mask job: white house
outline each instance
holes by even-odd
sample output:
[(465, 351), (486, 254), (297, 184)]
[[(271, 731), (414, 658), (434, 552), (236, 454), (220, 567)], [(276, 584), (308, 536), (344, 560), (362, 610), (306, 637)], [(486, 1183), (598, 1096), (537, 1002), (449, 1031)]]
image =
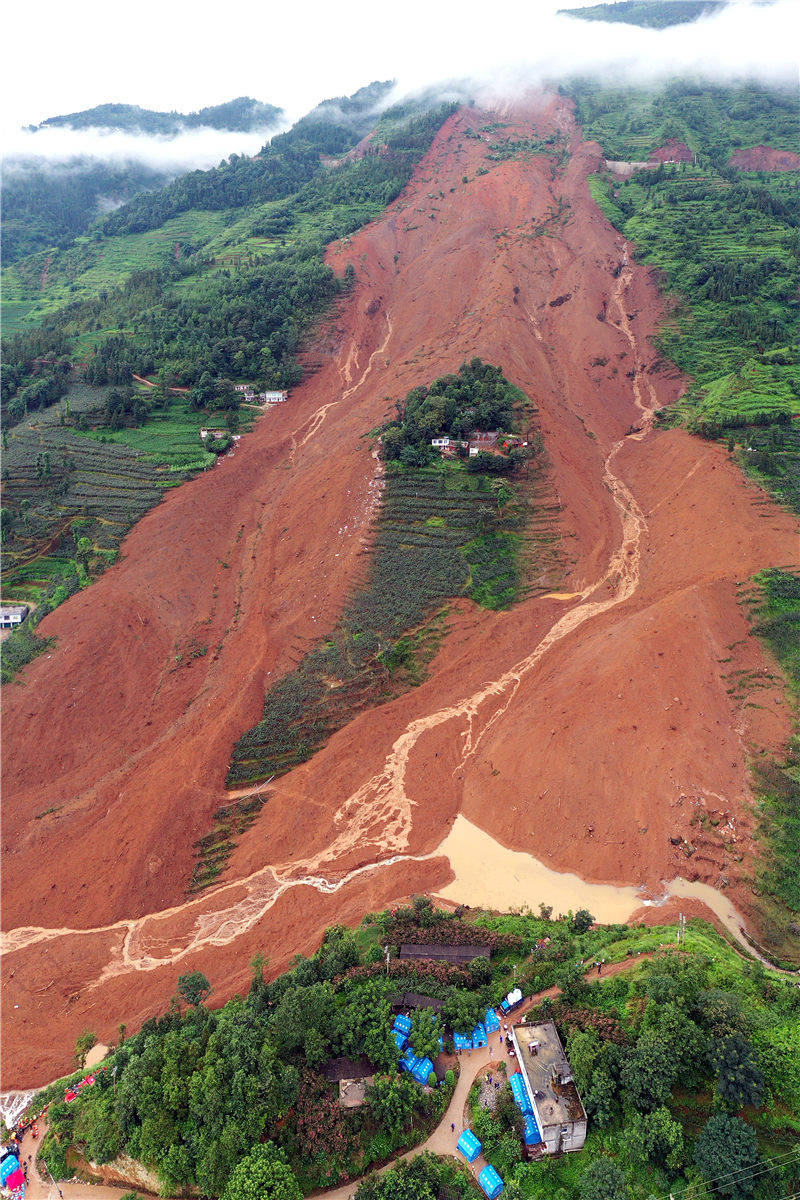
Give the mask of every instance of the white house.
[(432, 439), (431, 444), (433, 448), (442, 449), (449, 447), (451, 443), (451, 439), (445, 436)]
[(554, 1022), (549, 1020), (535, 1024), (517, 1024), (512, 1027), (511, 1034), (526, 1091), (541, 1134), (546, 1153), (554, 1154), (580, 1150), (585, 1143), (587, 1131), (587, 1117)]
[(0, 608), (0, 628), (5, 629), (13, 629), (22, 623), (29, 613), (29, 606), (25, 605), (2, 605)]

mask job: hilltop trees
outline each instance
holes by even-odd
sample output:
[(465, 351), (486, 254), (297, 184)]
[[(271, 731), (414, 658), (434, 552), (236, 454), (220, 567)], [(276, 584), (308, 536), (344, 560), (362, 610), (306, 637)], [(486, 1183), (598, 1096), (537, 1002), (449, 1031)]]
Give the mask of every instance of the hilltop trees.
[(695, 1150), (695, 1162), (706, 1180), (716, 1180), (715, 1187), (717, 1191), (733, 1200), (745, 1200), (754, 1193), (754, 1172), (759, 1160), (757, 1141), (754, 1131), (740, 1118), (717, 1112), (709, 1119), (698, 1140)]
[(222, 1200), (301, 1200), (302, 1194), (296, 1179), (283, 1154), (271, 1141), (254, 1147), (249, 1154), (240, 1161), (233, 1171), (223, 1194)]

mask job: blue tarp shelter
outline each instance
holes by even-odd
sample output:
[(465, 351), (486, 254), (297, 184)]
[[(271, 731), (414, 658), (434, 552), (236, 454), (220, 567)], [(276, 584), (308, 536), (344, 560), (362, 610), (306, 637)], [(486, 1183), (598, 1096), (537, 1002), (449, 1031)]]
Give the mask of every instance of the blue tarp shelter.
[(532, 1105), (522, 1076), (519, 1071), (510, 1076), (509, 1081), (515, 1101), (523, 1114), (528, 1114), (532, 1112)]
[(473, 1031), (471, 1036), (473, 1048), (483, 1047), (487, 1045), (487, 1034), (483, 1023), (478, 1023)]
[(444, 1039), (441, 1035), (438, 1040), (438, 1049), (441, 1054), (444, 1050)]
[(526, 1146), (533, 1146), (542, 1143), (543, 1139), (535, 1117), (531, 1114), (526, 1114), (523, 1118), (523, 1138)]
[(458, 1139), (457, 1145), (457, 1149), (465, 1157), (468, 1162), (472, 1162), (481, 1154), (482, 1148), (482, 1144), (475, 1134), (470, 1130), (465, 1130)]
[(417, 1059), (411, 1047), (407, 1047), (400, 1060), (400, 1064), (401, 1069), (411, 1071), (416, 1063)]
[(470, 1036), (456, 1032), (454, 1032), (454, 1044), (456, 1050), (472, 1049), (472, 1040)]
[(394, 1019), (393, 1029), (406, 1035), (406, 1037), (411, 1033), (411, 1017), (401, 1014)]
[(402, 1052), (407, 1041), (407, 1036), (400, 1031), (395, 1029), (392, 1032), (393, 1039), (397, 1048), (398, 1052)]
[(504, 1188), (504, 1184), (498, 1173), (493, 1166), (488, 1165), (478, 1174), (478, 1182), (487, 1197), (491, 1200), (500, 1195)]
[(426, 1084), (433, 1069), (433, 1062), (426, 1057), (421, 1059), (417, 1059), (414, 1066), (410, 1069), (415, 1080), (421, 1084)]
[(484, 1022), (487, 1035), (500, 1030), (500, 1022), (494, 1009), (487, 1008)]

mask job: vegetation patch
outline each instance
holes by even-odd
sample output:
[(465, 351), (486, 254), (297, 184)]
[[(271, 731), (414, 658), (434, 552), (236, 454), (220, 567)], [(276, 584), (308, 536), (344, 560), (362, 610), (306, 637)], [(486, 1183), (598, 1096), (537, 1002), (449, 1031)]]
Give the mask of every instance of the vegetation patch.
[(542, 569), (554, 560), (553, 509), (538, 513), (538, 524), (530, 520), (544, 489), (544, 467), (531, 454), (481, 455), (472, 460), (432, 461), (437, 455), (430, 445), (429, 429), (472, 427), (481, 414), (502, 415), (507, 425), (513, 424), (515, 404), (530, 417), (530, 404), (494, 369), (475, 360), (459, 373), (413, 391), (399, 407), (399, 417), (381, 428), (383, 455), (388, 461), (368, 573), (363, 585), (356, 590), (331, 636), (311, 649), (296, 669), (278, 681), (267, 694), (263, 719), (236, 742), (228, 776), (229, 787), (281, 774), (310, 757), (334, 733), (359, 713), (421, 683), (443, 633), (444, 607), (448, 600), (464, 595), (490, 608), (505, 608), (528, 592), (533, 561)]
[(210, 886), (225, 867), (236, 844), (235, 840), (249, 829), (269, 798), (267, 793), (262, 792), (241, 798), (223, 806), (214, 815), (214, 824), (211, 831), (195, 843), (196, 860), (188, 890), (189, 895), (195, 894)]

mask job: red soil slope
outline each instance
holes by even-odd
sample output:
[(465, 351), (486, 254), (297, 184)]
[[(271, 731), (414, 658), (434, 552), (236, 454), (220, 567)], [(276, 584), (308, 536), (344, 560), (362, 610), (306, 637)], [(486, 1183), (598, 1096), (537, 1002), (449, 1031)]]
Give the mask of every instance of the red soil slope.
[(762, 145), (746, 149), (740, 149), (734, 152), (729, 161), (729, 165), (747, 171), (795, 171), (800, 170), (800, 154), (789, 151), (777, 149)]
[(688, 146), (682, 141), (675, 139), (669, 139), (664, 146), (657, 148), (649, 154), (648, 161), (652, 163), (663, 163), (678, 162), (691, 163), (693, 155)]
[[(436, 849), (459, 810), (507, 844), (591, 879), (650, 886), (680, 874), (719, 886), (724, 875), (743, 904), (742, 874), (750, 864), (746, 746), (779, 744), (789, 728), (777, 691), (759, 691), (759, 707), (744, 707), (730, 695), (726, 671), (764, 665), (737, 606), (736, 585), (762, 566), (794, 559), (796, 524), (746, 484), (720, 447), (650, 427), (650, 409), (674, 399), (682, 383), (647, 344), (663, 313), (654, 284), (592, 202), (585, 181), (601, 160), (598, 146), (580, 143), (565, 101), (553, 99), (491, 116), (512, 123), (507, 135), (542, 137), (557, 126), (569, 132), (574, 153), (563, 172), (542, 156), (491, 164), (484, 141), (465, 137), (488, 119), (471, 109), (448, 120), (408, 189), (381, 219), (329, 253), (336, 270), (355, 265), (358, 285), (315, 349), (322, 368), (208, 474), (175, 491), (128, 535), (120, 562), (86, 593), (75, 596), (42, 624), (59, 641), (6, 696), (4, 772), (5, 1086), (34, 1085), (67, 1067), (75, 1037), (88, 1026), (107, 1041), (122, 1020), (131, 1028), (164, 1006), (179, 973), (199, 967), (213, 979), (217, 1000), (246, 984), (250, 956), (264, 949), (277, 973), (295, 952), (312, 951), (326, 923), (352, 920), (408, 892), (443, 887), (451, 872)], [(220, 886), (186, 903), (193, 846), (222, 800), (230, 746), (259, 717), (266, 686), (334, 623), (360, 561), (377, 498), (376, 464), (361, 436), (382, 418), (390, 399), (478, 354), (495, 363), (536, 401), (561, 503), (567, 598), (533, 599), (502, 615), (459, 604), (428, 681), (417, 690), (357, 719), (308, 763), (277, 782), (259, 819), (243, 839)], [(725, 819), (696, 825), (704, 809)]]

